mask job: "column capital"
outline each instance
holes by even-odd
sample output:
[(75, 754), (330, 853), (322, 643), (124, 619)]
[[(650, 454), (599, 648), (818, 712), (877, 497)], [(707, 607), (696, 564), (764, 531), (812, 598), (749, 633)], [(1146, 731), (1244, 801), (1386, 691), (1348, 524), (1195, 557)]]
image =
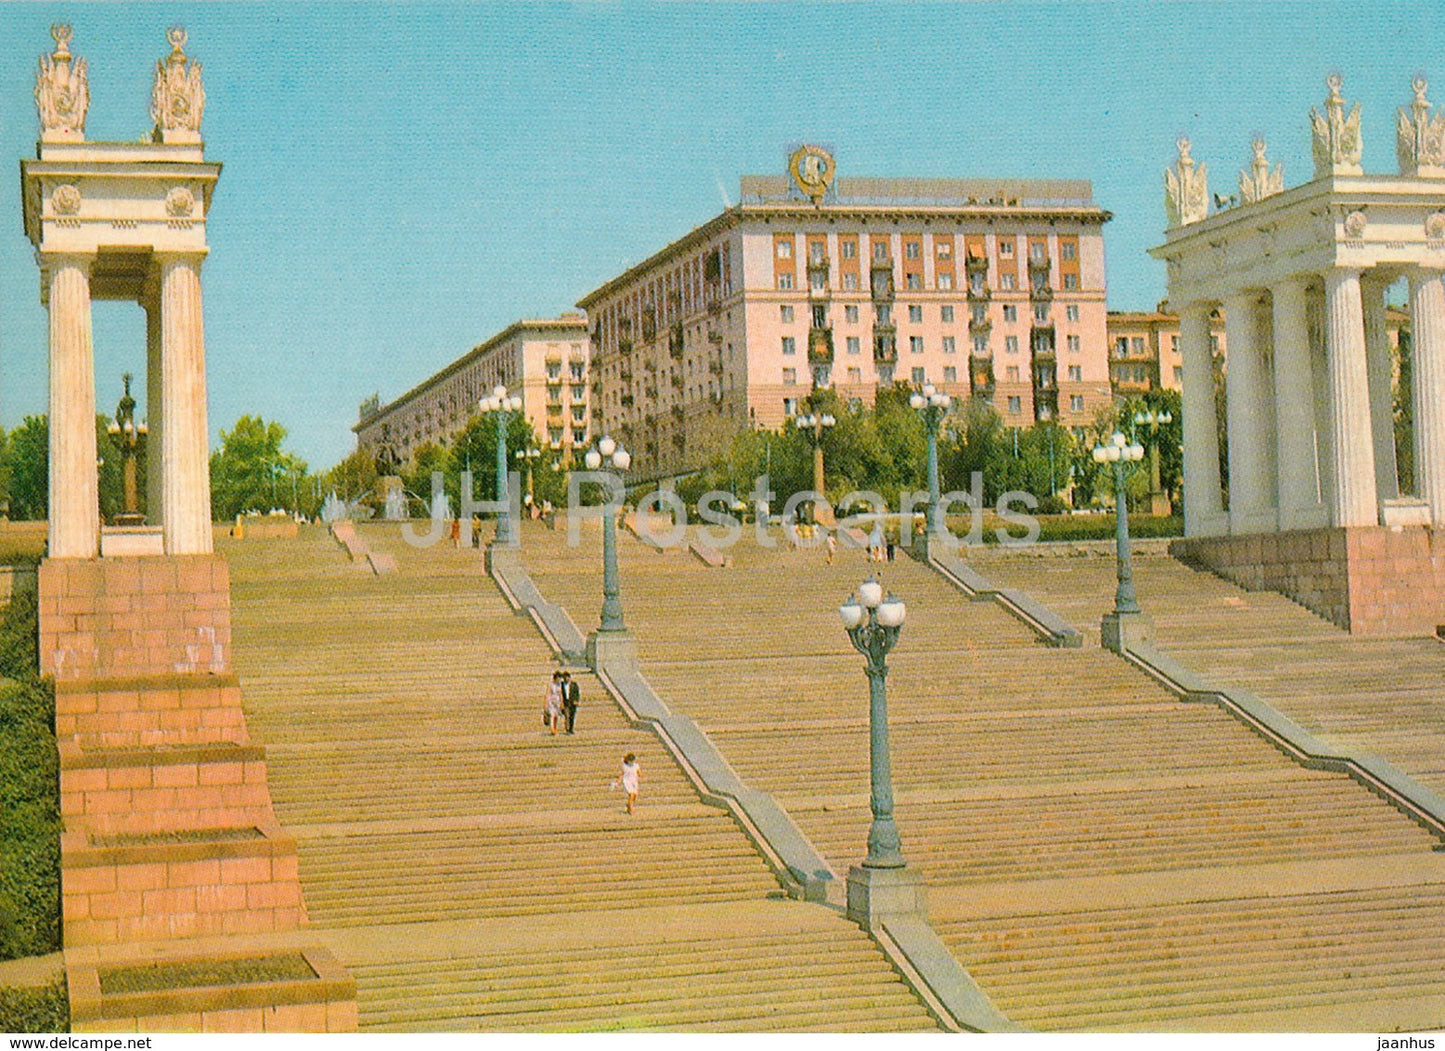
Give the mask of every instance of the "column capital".
[(83, 252), (67, 251), (59, 252), (36, 252), (37, 262), (43, 272), (48, 272), (60, 266), (72, 266), (85, 270), (88, 274), (96, 259), (96, 252)]
[(152, 257), (155, 265), (158, 269), (177, 264), (192, 265), (199, 268), (208, 254), (208, 248), (181, 250), (158, 250), (153, 252)]
[(1405, 276), (1412, 285), (1440, 279), (1445, 273), (1445, 259), (1438, 263), (1418, 261), (1405, 268)]

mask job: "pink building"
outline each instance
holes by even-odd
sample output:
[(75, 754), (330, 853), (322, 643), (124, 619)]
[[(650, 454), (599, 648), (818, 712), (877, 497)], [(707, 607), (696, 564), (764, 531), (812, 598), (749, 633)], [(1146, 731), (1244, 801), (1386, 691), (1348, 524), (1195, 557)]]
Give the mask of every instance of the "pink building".
[[(594, 383), (593, 413), (600, 425), (629, 443), (638, 475), (666, 475), (701, 466), (743, 427), (779, 428), (816, 386), (833, 386), (842, 398), (870, 404), (879, 385), (932, 383), (959, 399), (984, 398), (1014, 427), (1050, 419), (1083, 428), (1111, 398), (1106, 325), (1103, 225), (1111, 215), (1094, 204), (1088, 181), (854, 179), (810, 183), (795, 164), (791, 176), (744, 176), (741, 202), (579, 300), (591, 322)], [(833, 159), (827, 158), (816, 166), (830, 174)]]
[(587, 323), (582, 314), (567, 313), (555, 319), (519, 320), (385, 406), (373, 397), (361, 406), (360, 421), (353, 427), (359, 447), (400, 466), (410, 462), (422, 445), (449, 443), (478, 411), (478, 401), (500, 383), (523, 398), (523, 411), (540, 440), (559, 450), (585, 445), (589, 436), (588, 360)]

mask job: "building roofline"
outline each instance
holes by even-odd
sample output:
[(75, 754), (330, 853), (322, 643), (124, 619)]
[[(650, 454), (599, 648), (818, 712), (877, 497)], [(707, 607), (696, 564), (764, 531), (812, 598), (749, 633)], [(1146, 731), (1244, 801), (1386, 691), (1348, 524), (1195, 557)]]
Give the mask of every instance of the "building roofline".
[(516, 321), (442, 368), (401, 395), (379, 406), (376, 411), (357, 422), (350, 428), (355, 433), (378, 417), (409, 402), (439, 381), (448, 377), (522, 332), (528, 330), (555, 329), (575, 329), (585, 334), (587, 330), (586, 316), (564, 315), (553, 319), (521, 319)]

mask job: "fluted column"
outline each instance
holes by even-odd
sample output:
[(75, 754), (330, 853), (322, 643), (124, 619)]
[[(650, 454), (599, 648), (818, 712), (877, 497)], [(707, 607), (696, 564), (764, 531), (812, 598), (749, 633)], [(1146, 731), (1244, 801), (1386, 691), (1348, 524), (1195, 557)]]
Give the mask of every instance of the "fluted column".
[(1409, 276), (1412, 317), (1412, 366), (1414, 425), (1414, 463), (1416, 495), (1429, 503), (1432, 524), (1445, 528), (1445, 288), (1439, 271), (1417, 270)]
[(1306, 311), (1315, 402), (1315, 449), (1320, 501), (1325, 510), (1325, 524), (1328, 525), (1334, 497), (1334, 461), (1328, 359), (1326, 344), (1326, 315), (1323, 281), (1316, 285), (1312, 283), (1306, 293)]
[(146, 442), (147, 464), (147, 522), (152, 525), (160, 525), (163, 520), (163, 421), (163, 368), (161, 351), (162, 331), (158, 282), (149, 282), (140, 302), (146, 314), (146, 413), (147, 433)]
[(49, 556), (59, 558), (95, 558), (98, 554), (100, 524), (99, 517), (94, 373), (90, 286), (91, 256), (59, 256), (46, 259), (49, 272), (49, 472), (48, 476)]
[(1270, 387), (1260, 330), (1260, 308), (1256, 292), (1231, 296), (1224, 302), (1228, 356), (1226, 373), (1227, 427), (1229, 454), (1230, 530), (1234, 533), (1273, 531), (1278, 525), (1274, 511), (1275, 485), (1273, 470), (1273, 392)]
[(1370, 422), (1368, 377), (1359, 269), (1336, 268), (1325, 273), (1327, 368), (1329, 381), (1330, 415), (1333, 457), (1332, 526), (1372, 526), (1378, 524), (1378, 509), (1375, 479), (1373, 436)]
[(1388, 284), (1368, 276), (1361, 279), (1362, 309), (1366, 355), (1371, 426), (1373, 442), (1377, 500), (1379, 504), (1399, 496), (1394, 431), (1393, 400), (1393, 373), (1386, 325), (1385, 292)]
[(1315, 437), (1315, 397), (1307, 314), (1306, 282), (1303, 277), (1291, 277), (1272, 287), (1273, 305), (1275, 384), (1277, 501), (1280, 530), (1315, 528), (1325, 524), (1324, 510), (1319, 499)]
[(200, 554), (212, 552), (211, 513), (208, 454), (207, 405), (199, 254), (160, 257), (162, 415), (163, 527), (166, 554)]
[(1227, 531), (1227, 521), (1223, 513), (1212, 353), (1210, 339), (1210, 303), (1195, 302), (1180, 309), (1180, 344), (1183, 374), (1182, 387), (1183, 469), (1185, 531), (1187, 536), (1217, 535)]

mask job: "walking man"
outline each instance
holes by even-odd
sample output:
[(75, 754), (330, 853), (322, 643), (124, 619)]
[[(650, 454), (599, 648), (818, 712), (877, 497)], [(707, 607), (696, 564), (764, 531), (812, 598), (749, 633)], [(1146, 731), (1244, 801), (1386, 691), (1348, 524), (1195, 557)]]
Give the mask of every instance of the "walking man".
[(577, 682), (573, 681), (569, 672), (564, 672), (562, 681), (563, 687), (563, 712), (565, 720), (565, 732), (570, 735), (574, 733), (575, 716), (580, 698), (580, 688)]

